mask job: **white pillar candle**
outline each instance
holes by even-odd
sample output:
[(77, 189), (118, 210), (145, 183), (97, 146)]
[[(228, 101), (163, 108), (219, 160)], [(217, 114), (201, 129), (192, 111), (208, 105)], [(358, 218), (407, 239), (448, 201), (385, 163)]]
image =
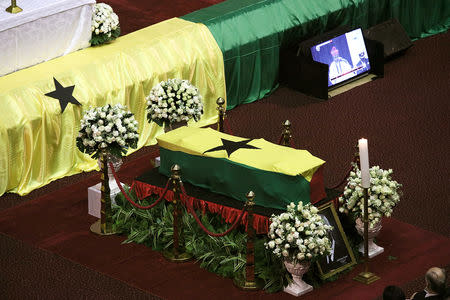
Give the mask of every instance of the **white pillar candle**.
[(369, 166), (368, 147), (368, 143), (367, 139), (362, 138), (364, 139), (359, 139), (359, 151), (360, 159), (361, 179), (362, 179), (361, 184), (363, 188), (369, 188), (370, 186), (370, 179)]

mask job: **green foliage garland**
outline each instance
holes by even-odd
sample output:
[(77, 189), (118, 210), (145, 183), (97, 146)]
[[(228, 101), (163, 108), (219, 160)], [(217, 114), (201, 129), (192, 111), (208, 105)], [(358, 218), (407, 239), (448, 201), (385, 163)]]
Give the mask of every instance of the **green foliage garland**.
[[(243, 274), (245, 270), (246, 254), (246, 233), (241, 226), (225, 237), (212, 237), (206, 234), (196, 223), (195, 219), (182, 208), (182, 222), (183, 232), (181, 236), (184, 241), (186, 251), (192, 254), (200, 262), (200, 266), (223, 277), (232, 278), (238, 274)], [(172, 246), (173, 228), (173, 205), (163, 201), (150, 210), (140, 210), (130, 205), (120, 193), (115, 199), (116, 203), (113, 207), (113, 219), (117, 231), (128, 236), (124, 243), (140, 243), (159, 251)], [(265, 248), (265, 244), (268, 240), (267, 235), (257, 235), (255, 239), (255, 275), (265, 283), (264, 289), (268, 292), (278, 292), (291, 281), (290, 274), (286, 271), (282, 260)], [(206, 228), (215, 232), (224, 232), (230, 225), (224, 223), (220, 216), (208, 213), (202, 215), (201, 212), (197, 212)], [(316, 265), (312, 263), (312, 269), (303, 277), (316, 288), (322, 284)], [(148, 205), (154, 202), (157, 197), (149, 197), (140, 204)], [(338, 279), (340, 274), (326, 280), (331, 281)], [(136, 199), (135, 193), (131, 191), (129, 195)]]
[(117, 27), (117, 28), (111, 31), (109, 35), (105, 33), (101, 33), (97, 35), (95, 34), (92, 35), (90, 42), (91, 46), (97, 46), (102, 44), (107, 43), (115, 39), (120, 36), (120, 27)]

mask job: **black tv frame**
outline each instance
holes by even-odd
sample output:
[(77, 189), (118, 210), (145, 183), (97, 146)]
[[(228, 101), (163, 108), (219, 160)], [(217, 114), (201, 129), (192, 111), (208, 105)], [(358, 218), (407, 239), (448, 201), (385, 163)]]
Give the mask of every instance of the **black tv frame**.
[[(328, 92), (333, 88), (328, 86), (328, 65), (312, 60), (311, 47), (353, 30), (350, 26), (344, 26), (309, 39), (298, 44), (297, 49), (287, 48), (280, 51), (280, 70), (279, 75), (280, 83), (284, 84), (293, 89), (320, 99), (328, 99)], [(381, 42), (364, 38), (371, 67), (369, 74), (375, 74), (377, 79), (384, 77), (384, 46)], [(360, 79), (357, 76), (355, 80)]]

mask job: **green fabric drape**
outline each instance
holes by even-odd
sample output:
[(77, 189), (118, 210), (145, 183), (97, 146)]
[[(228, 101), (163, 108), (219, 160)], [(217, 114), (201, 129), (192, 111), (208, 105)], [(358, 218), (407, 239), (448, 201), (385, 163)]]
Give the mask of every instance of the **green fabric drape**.
[(240, 104), (253, 102), (271, 93), (277, 86), (278, 81), (279, 55), (281, 47), (295, 45), (299, 40), (308, 38), (328, 30), (344, 25), (349, 25), (367, 28), (390, 18), (398, 18), (413, 39), (444, 31), (449, 27), (449, 0), (321, 0), (230, 0), (202, 9), (184, 16), (181, 18), (194, 22), (206, 24), (223, 52), (227, 90), (227, 108), (231, 109)]
[(287, 205), (293, 202), (297, 203), (301, 201), (305, 204), (310, 203), (310, 184), (302, 175), (292, 176), (275, 172), (266, 171), (240, 164), (221, 158), (215, 158), (192, 155), (178, 151), (173, 151), (160, 147), (161, 164), (159, 168), (159, 172), (170, 178), (172, 165), (176, 163), (182, 168), (182, 180), (213, 192), (225, 195), (245, 203), (247, 191), (251, 190), (256, 194), (255, 201), (256, 205), (268, 208), (285, 209)]
[(450, 27), (450, 0), (434, 0), (430, 1), (422, 0), (389, 0), (388, 15), (391, 18), (397, 18), (403, 26), (408, 34), (413, 39), (422, 38), (447, 31)]
[(283, 209), (291, 202), (302, 201), (306, 203), (319, 201), (325, 197), (321, 167), (326, 162), (306, 151), (278, 145), (268, 142), (263, 139), (247, 139), (230, 135), (208, 128), (195, 128), (186, 126), (171, 131), (156, 138), (160, 149), (161, 164), (159, 170), (163, 175), (170, 176), (172, 165), (177, 164), (181, 167), (182, 180), (192, 184), (245, 202), (247, 192), (251, 190), (255, 193), (257, 198), (256, 202), (259, 206)]

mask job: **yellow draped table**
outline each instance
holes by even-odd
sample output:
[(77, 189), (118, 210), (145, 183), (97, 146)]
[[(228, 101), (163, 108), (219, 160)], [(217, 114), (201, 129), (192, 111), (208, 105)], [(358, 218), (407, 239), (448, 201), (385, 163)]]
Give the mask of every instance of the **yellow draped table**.
[[(190, 123), (190, 126), (204, 126), (217, 122), (217, 116), (215, 100), (219, 97), (226, 97), (223, 59), (221, 51), (206, 26), (179, 19), (173, 18), (119, 38), (110, 44), (99, 47), (85, 49), (0, 78), (0, 195), (6, 192), (13, 192), (23, 195), (54, 180), (84, 171), (90, 171), (97, 168), (97, 162), (78, 150), (75, 141), (79, 129), (82, 112), (92, 106), (121, 103), (134, 113), (139, 125), (139, 137), (138, 148), (156, 143), (155, 137), (163, 133), (163, 129), (154, 123), (149, 123), (146, 119), (146, 97), (150, 91), (158, 82), (172, 78), (188, 79), (198, 88), (204, 100), (204, 115), (198, 123)], [(68, 105), (62, 115), (58, 100), (45, 96), (45, 94), (55, 90), (53, 76), (65, 87), (75, 85), (73, 95), (83, 106)]]

